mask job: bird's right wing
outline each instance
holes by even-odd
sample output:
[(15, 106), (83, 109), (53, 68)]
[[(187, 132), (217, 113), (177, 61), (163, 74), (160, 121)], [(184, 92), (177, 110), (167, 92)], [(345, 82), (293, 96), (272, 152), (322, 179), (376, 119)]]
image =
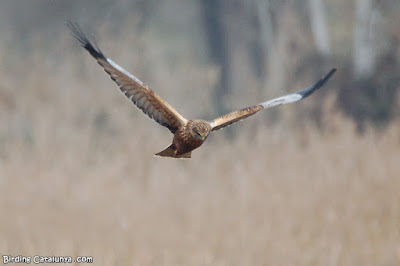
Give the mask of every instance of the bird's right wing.
[(97, 61), (117, 84), (119, 87), (122, 93), (147, 115), (161, 125), (167, 127), (173, 134), (179, 128), (187, 123), (187, 120), (170, 105), (150, 89), (140, 80), (125, 70), (103, 54), (99, 48), (92, 45), (92, 44), (81, 30), (78, 24), (67, 20), (66, 24), (71, 30), (74, 36), (80, 43)]
[(318, 81), (311, 86), (298, 92), (279, 97), (259, 104), (226, 114), (217, 118), (210, 122), (211, 128), (212, 126), (212, 131), (218, 130), (222, 128), (230, 125), (238, 121), (246, 118), (256, 113), (261, 110), (266, 108), (270, 108), (278, 105), (292, 103), (304, 99), (323, 86), (331, 76), (335, 73), (336, 69), (332, 69), (328, 74), (323, 77)]

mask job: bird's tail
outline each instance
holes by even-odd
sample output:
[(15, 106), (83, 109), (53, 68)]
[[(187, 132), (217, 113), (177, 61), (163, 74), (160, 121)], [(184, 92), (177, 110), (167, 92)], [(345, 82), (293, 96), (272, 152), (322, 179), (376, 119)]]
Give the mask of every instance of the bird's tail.
[(191, 152), (186, 153), (182, 154), (178, 154), (176, 153), (176, 149), (172, 146), (174, 145), (171, 145), (162, 151), (154, 155), (163, 157), (180, 158), (191, 158)]

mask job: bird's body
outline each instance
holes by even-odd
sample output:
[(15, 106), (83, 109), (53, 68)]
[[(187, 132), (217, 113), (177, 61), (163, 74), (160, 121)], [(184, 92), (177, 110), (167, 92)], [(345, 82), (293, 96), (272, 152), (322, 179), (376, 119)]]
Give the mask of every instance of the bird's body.
[(267, 101), (226, 114), (211, 121), (206, 121), (197, 119), (189, 120), (185, 118), (171, 106), (136, 77), (125, 70), (103, 54), (98, 47), (94, 47), (81, 30), (78, 24), (68, 21), (67, 25), (71, 30), (74, 36), (80, 43), (97, 61), (117, 84), (123, 94), (147, 115), (161, 125), (169, 129), (174, 135), (172, 144), (164, 150), (155, 155), (176, 158), (190, 158), (193, 150), (201, 146), (212, 131), (218, 130), (253, 115), (261, 110), (283, 104), (295, 102), (305, 98), (324, 85), (327, 80), (333, 75), (336, 69), (333, 69), (313, 85), (303, 90)]
[(157, 155), (165, 157), (190, 158), (191, 156), (191, 151), (201, 146), (207, 138), (210, 133), (212, 129), (210, 123), (206, 121), (202, 120), (189, 120), (185, 125), (178, 129), (174, 135), (172, 144), (166, 149), (161, 152), (156, 154)]

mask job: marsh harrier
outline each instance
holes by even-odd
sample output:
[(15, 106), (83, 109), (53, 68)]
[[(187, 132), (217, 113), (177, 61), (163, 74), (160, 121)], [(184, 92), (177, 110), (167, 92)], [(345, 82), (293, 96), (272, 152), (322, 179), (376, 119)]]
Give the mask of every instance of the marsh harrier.
[(105, 56), (97, 46), (92, 44), (84, 34), (77, 23), (67, 21), (67, 25), (71, 30), (74, 36), (80, 43), (97, 61), (117, 84), (123, 94), (148, 116), (161, 125), (169, 129), (174, 136), (171, 145), (155, 155), (166, 157), (179, 158), (190, 158), (193, 150), (201, 146), (207, 138), (210, 133), (253, 115), (261, 110), (283, 104), (286, 104), (298, 101), (307, 97), (324, 85), (331, 76), (335, 73), (336, 69), (333, 69), (313, 85), (297, 92), (266, 101), (259, 104), (226, 114), (211, 121), (206, 121), (197, 119), (191, 120), (186, 119), (171, 106), (136, 77), (128, 72), (113, 61)]

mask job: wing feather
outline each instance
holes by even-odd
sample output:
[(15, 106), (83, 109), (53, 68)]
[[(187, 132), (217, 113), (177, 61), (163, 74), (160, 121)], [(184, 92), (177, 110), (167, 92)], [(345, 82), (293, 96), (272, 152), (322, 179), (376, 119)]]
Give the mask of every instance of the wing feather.
[(248, 117), (254, 114), (263, 109), (264, 108), (260, 105), (255, 105), (253, 106), (244, 108), (240, 110), (234, 111), (219, 117), (213, 120), (210, 124), (212, 128), (212, 132), (228, 126), (232, 124)]
[(179, 128), (187, 123), (187, 120), (170, 105), (150, 89), (141, 81), (136, 77), (128, 72), (109, 58), (105, 57), (97, 45), (93, 46), (92, 44), (81, 30), (78, 24), (67, 20), (66, 24), (71, 30), (74, 36), (80, 43), (97, 61), (117, 84), (123, 94), (148, 116), (163, 126), (167, 127), (174, 134)]
[(319, 80), (315, 83), (309, 87), (300, 91), (273, 99), (259, 104), (226, 114), (217, 118), (210, 122), (211, 128), (212, 126), (212, 131), (218, 130), (222, 128), (230, 125), (236, 122), (246, 118), (254, 114), (263, 109), (270, 108), (278, 105), (292, 103), (304, 99), (323, 86), (328, 80), (336, 71), (335, 68), (330, 70), (330, 72), (324, 76)]

